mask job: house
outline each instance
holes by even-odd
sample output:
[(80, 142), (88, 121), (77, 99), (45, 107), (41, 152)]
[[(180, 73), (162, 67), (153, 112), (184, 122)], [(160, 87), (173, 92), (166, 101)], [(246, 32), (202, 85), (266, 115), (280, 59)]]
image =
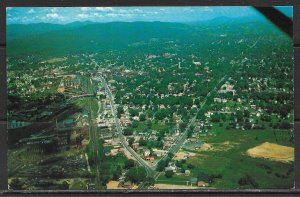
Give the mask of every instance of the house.
[(104, 142), (110, 145), (112, 144), (112, 139), (108, 139), (104, 140)]
[(169, 141), (164, 141), (163, 149), (167, 149), (171, 147), (173, 144)]
[(133, 186), (132, 185), (131, 181), (128, 181), (123, 183), (123, 187), (129, 189)]
[(155, 135), (151, 135), (149, 138), (149, 140), (157, 141), (158, 137)]
[(218, 92), (219, 93), (225, 93), (232, 92), (233, 94), (234, 96), (236, 91), (232, 88), (235, 86), (228, 83), (230, 82), (225, 82), (227, 83), (223, 84)]
[(185, 170), (184, 174), (187, 176), (191, 175), (190, 174), (190, 170)]
[(132, 144), (132, 147), (135, 149), (141, 148), (140, 147), (138, 142), (136, 142)]
[(64, 93), (65, 89), (64, 85), (62, 85), (57, 88), (57, 92), (62, 93)]
[(165, 153), (169, 152), (164, 150), (153, 149), (154, 153), (157, 157), (161, 157), (165, 155), (167, 154)]
[(208, 187), (209, 185), (209, 184), (203, 181), (198, 181), (197, 184), (198, 187)]
[(119, 149), (111, 149), (110, 155), (114, 156), (118, 154), (119, 153)]
[(168, 167), (165, 167), (165, 171), (173, 171), (175, 174), (177, 170), (177, 165), (176, 167), (175, 163), (171, 162), (168, 164)]
[(151, 154), (149, 153), (151, 153), (149, 149), (147, 149), (146, 151), (145, 149), (144, 156), (147, 157)]
[(147, 155), (146, 160), (150, 161), (154, 161), (154, 157), (148, 156)]
[(207, 111), (209, 112), (205, 113), (206, 118), (207, 117), (211, 117), (214, 113), (211, 111)]
[(227, 99), (218, 98), (214, 98), (214, 102), (222, 103), (226, 103), (227, 101)]

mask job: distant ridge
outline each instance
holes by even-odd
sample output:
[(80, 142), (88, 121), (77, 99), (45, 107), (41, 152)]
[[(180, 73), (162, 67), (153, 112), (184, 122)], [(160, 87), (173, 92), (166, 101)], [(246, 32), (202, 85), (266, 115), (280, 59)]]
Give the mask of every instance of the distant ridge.
[[(235, 22), (233, 19), (225, 17), (219, 17), (212, 20), (215, 22), (204, 22), (189, 24), (170, 22), (142, 22), (119, 22), (97, 23), (89, 21), (79, 22), (75, 22), (63, 25), (42, 23), (24, 25), (20, 24), (8, 25), (7, 30), (7, 53), (12, 56), (14, 55), (47, 54), (59, 54), (85, 52), (97, 52), (105, 50), (123, 49), (127, 48), (130, 44), (142, 42), (147, 42), (153, 38), (156, 38), (167, 41), (172, 41), (176, 40), (182, 43), (208, 42), (209, 37), (216, 36), (222, 32), (226, 32), (230, 34), (252, 34), (253, 29), (256, 29), (256, 33), (274, 30), (270, 24), (258, 22), (254, 23), (240, 22)], [(243, 28), (243, 32), (235, 30)]]

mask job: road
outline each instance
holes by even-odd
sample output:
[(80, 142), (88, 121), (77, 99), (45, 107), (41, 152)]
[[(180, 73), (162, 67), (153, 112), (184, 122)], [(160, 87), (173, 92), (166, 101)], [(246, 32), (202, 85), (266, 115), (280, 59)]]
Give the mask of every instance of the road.
[[(102, 83), (106, 93), (110, 101), (112, 114), (116, 125), (117, 135), (120, 141), (123, 146), (136, 160), (139, 164), (140, 165), (145, 167), (147, 174), (148, 177), (153, 177), (158, 173), (154, 170), (156, 169), (157, 162), (156, 165), (151, 165), (142, 159), (128, 144), (123, 134), (123, 128), (120, 123), (119, 119), (117, 116), (117, 112), (114, 101), (114, 98), (110, 89), (104, 78), (100, 75), (94, 79)], [(160, 159), (164, 159), (170, 153), (174, 154), (177, 153), (185, 141), (186, 140), (189, 127), (195, 124), (196, 120), (197, 112), (196, 115), (191, 119), (184, 132), (175, 142), (175, 145), (170, 148), (167, 154), (163, 157)], [(207, 98), (211, 95), (211, 92), (216, 91), (218, 87), (219, 84), (223, 81), (224, 81), (227, 76), (226, 74), (222, 79), (220, 79), (218, 83), (206, 96), (204, 100), (201, 104), (199, 109), (201, 109), (206, 103), (207, 102)], [(145, 187), (144, 186), (144, 184), (142, 183), (139, 188)]]
[[(189, 128), (191, 126), (195, 124), (196, 120), (197, 113), (196, 114), (190, 121), (186, 127), (186, 128), (183, 134), (175, 141), (174, 146), (171, 147), (166, 155), (159, 160), (161, 160), (165, 159), (168, 155), (169, 153), (174, 154), (178, 152), (185, 141), (186, 140)], [(205, 105), (207, 101), (207, 99), (211, 94), (211, 92), (216, 91), (220, 83), (222, 83), (227, 77), (227, 75), (226, 75), (220, 79), (218, 83), (206, 96), (204, 100), (200, 105), (199, 110), (198, 108), (197, 112)], [(156, 167), (158, 163), (157, 161), (156, 165)]]
[(147, 174), (148, 177), (153, 177), (155, 174), (155, 166), (153, 166), (148, 163), (141, 158), (128, 144), (123, 134), (123, 128), (120, 123), (119, 119), (117, 116), (117, 112), (114, 101), (114, 98), (110, 89), (104, 78), (100, 75), (94, 80), (97, 80), (101, 82), (110, 101), (111, 105), (110, 104), (112, 113), (116, 125), (117, 135), (120, 141), (123, 146), (136, 160), (141, 166), (145, 167)]

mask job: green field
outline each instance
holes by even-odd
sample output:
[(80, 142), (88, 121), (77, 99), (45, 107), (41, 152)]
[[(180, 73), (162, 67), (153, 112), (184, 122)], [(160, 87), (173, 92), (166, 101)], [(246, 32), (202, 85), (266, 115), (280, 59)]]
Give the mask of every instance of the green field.
[(157, 180), (157, 183), (162, 183), (161, 180), (166, 184), (185, 184), (176, 181), (188, 181), (192, 177), (196, 177), (199, 173), (203, 172), (209, 175), (219, 175), (223, 176), (214, 180), (210, 187), (223, 189), (222, 188), (234, 189), (237, 188), (252, 188), (252, 185), (239, 185), (239, 179), (248, 174), (253, 178), (258, 185), (258, 188), (292, 188), (294, 181), (293, 163), (285, 163), (256, 158), (252, 158), (245, 154), (247, 150), (265, 142), (269, 142), (287, 146), (293, 146), (292, 142), (290, 142), (290, 132), (286, 131), (275, 131), (277, 137), (277, 141), (273, 131), (261, 130), (226, 130), (214, 127), (212, 130), (215, 136), (205, 137), (202, 138), (212, 145), (212, 150), (206, 151), (191, 151), (196, 153), (196, 157), (190, 157), (186, 163), (195, 166), (191, 171), (191, 176), (174, 176), (168, 179), (162, 173)]

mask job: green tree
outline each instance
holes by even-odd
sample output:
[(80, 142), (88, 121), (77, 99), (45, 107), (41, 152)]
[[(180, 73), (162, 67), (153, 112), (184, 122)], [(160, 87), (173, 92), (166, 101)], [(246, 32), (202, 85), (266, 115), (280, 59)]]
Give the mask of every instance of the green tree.
[(124, 128), (124, 133), (122, 133), (126, 136), (129, 136), (133, 134), (133, 129), (129, 127), (125, 129)]
[(141, 146), (146, 146), (147, 145), (147, 141), (145, 139), (141, 138), (140, 137), (139, 144)]
[(117, 109), (117, 115), (119, 119), (121, 117), (121, 113), (122, 115), (124, 112), (124, 110), (122, 106), (118, 106)]
[(244, 115), (242, 111), (241, 110), (237, 110), (236, 113), (236, 117), (238, 122), (242, 122), (243, 120)]
[(189, 164), (186, 166), (190, 169), (193, 169), (194, 167), (194, 165), (190, 164)]
[(137, 121), (133, 121), (132, 123), (132, 127), (135, 128), (137, 128), (139, 124), (139, 122)]
[(165, 172), (165, 177), (167, 178), (171, 178), (174, 174), (175, 173), (171, 170), (169, 170)]
[(188, 128), (187, 137), (187, 138), (191, 138), (193, 133), (193, 130), (189, 129)]
[(162, 172), (166, 166), (166, 161), (165, 160), (161, 160), (157, 163), (157, 167), (156, 170), (160, 172)]
[(139, 115), (139, 111), (134, 109), (130, 109), (129, 112), (131, 117), (138, 116)]
[(150, 129), (152, 127), (152, 123), (149, 119), (146, 124), (147, 124), (147, 128)]
[(112, 179), (114, 180), (118, 180), (118, 179), (121, 175), (122, 174), (122, 170), (120, 165), (116, 166), (118, 167), (113, 171), (113, 174)]
[(19, 178), (13, 178), (9, 186), (10, 186), (11, 189), (18, 190), (22, 190), (23, 188), (23, 184), (20, 180)]
[(137, 184), (145, 180), (146, 180), (147, 175), (146, 171), (144, 167), (133, 167), (128, 170), (128, 171), (125, 175), (125, 180), (130, 181)]
[(63, 181), (62, 186), (63, 191), (64, 190), (68, 190), (69, 188), (69, 183), (67, 181)]
[(133, 138), (129, 138), (128, 141), (129, 146), (133, 146), (132, 145), (134, 142), (134, 138), (132, 137)]
[(134, 160), (130, 159), (129, 159), (125, 161), (125, 167), (126, 169), (130, 169), (130, 168), (134, 167), (135, 163)]
[(145, 185), (147, 186), (151, 186), (155, 184), (155, 179), (152, 177), (147, 177), (145, 181)]
[(140, 113), (139, 120), (141, 121), (145, 121), (146, 119), (146, 115), (142, 113), (141, 115)]
[(242, 186), (250, 185), (251, 186), (254, 188), (258, 188), (258, 184), (255, 180), (254, 178), (247, 174), (245, 175), (238, 180), (239, 185)]
[(168, 110), (166, 109), (161, 109), (159, 110), (158, 110), (156, 114), (155, 113), (155, 117), (159, 120), (162, 120), (168, 116), (169, 114)]
[(203, 181), (208, 183), (212, 183), (213, 181), (213, 177), (203, 172), (200, 172), (197, 177), (198, 181)]
[(55, 178), (59, 178), (64, 176), (64, 169), (60, 166), (55, 165), (53, 166), (48, 170), (49, 176)]

